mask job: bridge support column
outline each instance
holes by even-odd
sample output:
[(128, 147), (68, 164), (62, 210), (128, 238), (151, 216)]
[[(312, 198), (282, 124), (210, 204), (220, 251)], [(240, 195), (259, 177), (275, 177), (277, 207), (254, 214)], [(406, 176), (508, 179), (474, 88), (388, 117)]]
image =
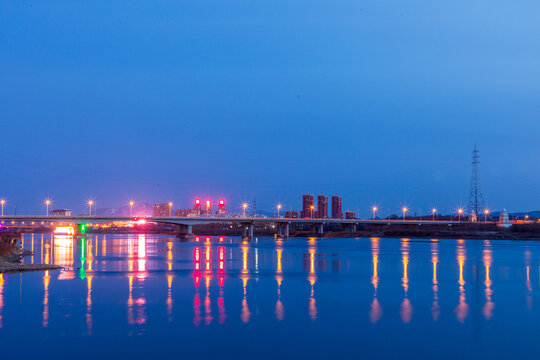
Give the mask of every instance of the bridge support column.
[(177, 238), (184, 239), (184, 240), (188, 238), (193, 236), (192, 230), (192, 226), (190, 225), (178, 225), (179, 229), (179, 232), (176, 233)]
[(253, 238), (254, 230), (254, 224), (248, 223), (246, 224), (242, 224), (242, 238), (244, 239), (248, 238), (249, 239)]
[(276, 223), (277, 229), (276, 235), (279, 237), (287, 238), (289, 237), (289, 233), (290, 225), (289, 223)]
[(324, 225), (325, 224), (321, 223), (317, 225), (318, 231), (318, 233), (319, 235), (323, 235), (324, 233)]

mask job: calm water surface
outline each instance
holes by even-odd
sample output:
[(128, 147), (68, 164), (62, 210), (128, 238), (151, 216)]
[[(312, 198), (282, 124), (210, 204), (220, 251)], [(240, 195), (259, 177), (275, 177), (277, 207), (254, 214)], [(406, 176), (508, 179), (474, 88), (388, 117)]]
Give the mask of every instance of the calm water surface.
[(514, 241), (381, 239), (313, 239), (297, 238), (283, 241), (262, 237), (246, 243), (235, 237), (201, 237), (199, 241), (179, 242), (175, 237), (148, 235), (95, 235), (82, 239), (29, 234), (22, 237), (23, 246), (34, 251), (34, 256), (25, 258), (26, 263), (54, 263), (66, 268), (60, 271), (0, 275), (0, 342), (4, 359), (38, 357), (42, 359), (77, 358), (150, 358), (160, 354), (177, 358), (311, 358), (466, 358), (537, 358), (540, 354), (540, 268), (540, 241)]

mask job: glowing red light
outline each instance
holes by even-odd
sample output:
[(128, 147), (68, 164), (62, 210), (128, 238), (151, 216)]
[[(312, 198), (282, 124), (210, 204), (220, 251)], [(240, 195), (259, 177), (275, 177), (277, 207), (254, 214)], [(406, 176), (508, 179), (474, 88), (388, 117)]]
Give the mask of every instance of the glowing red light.
[(207, 236), (206, 238), (205, 236), (205, 241), (208, 242), (212, 241), (211, 240), (211, 237)]
[[(199, 287), (201, 278), (200, 276), (195, 276), (195, 287)], [(196, 307), (200, 306), (200, 301), (198, 297), (195, 299), (196, 305), (195, 305)]]
[(219, 242), (224, 242), (224, 237), (219, 237)]
[(224, 205), (224, 200), (220, 200), (219, 203), (220, 205)]
[(210, 207), (211, 203), (211, 201), (210, 200), (206, 200), (206, 207)]
[[(219, 279), (219, 285), (221, 288), (224, 284), (224, 276), (220, 276)], [(223, 305), (223, 298), (221, 298), (218, 300), (221, 306)]]
[(196, 205), (200, 205), (200, 199), (196, 199), (195, 202)]
[(200, 242), (200, 236), (196, 236), (194, 240), (196, 242)]
[(200, 261), (200, 247), (196, 247), (195, 250), (194, 257), (195, 255), (195, 261)]

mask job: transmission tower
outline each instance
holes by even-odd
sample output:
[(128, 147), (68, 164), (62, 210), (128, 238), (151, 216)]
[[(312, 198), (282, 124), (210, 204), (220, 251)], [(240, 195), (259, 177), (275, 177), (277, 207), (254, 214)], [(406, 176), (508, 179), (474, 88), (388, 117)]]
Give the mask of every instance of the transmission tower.
[(479, 211), (485, 210), (485, 205), (480, 185), (479, 166), (479, 152), (475, 143), (475, 147), (473, 153), (472, 170), (472, 174), (470, 188), (469, 200), (468, 207), (469, 215), (472, 215), (473, 210), (476, 216), (480, 216)]

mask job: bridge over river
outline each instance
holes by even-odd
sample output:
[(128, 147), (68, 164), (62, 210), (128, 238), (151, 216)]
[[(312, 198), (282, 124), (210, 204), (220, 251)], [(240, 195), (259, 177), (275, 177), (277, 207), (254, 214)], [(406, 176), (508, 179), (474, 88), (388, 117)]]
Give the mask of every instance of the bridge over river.
[(186, 236), (192, 234), (192, 225), (217, 224), (240, 224), (243, 228), (243, 235), (246, 237), (253, 237), (254, 228), (256, 224), (275, 224), (277, 229), (277, 234), (285, 237), (289, 236), (291, 224), (307, 224), (319, 234), (323, 234), (325, 225), (335, 224), (340, 225), (347, 231), (356, 232), (358, 225), (366, 224), (393, 225), (422, 225), (426, 224), (443, 226), (445, 225), (449, 226), (466, 223), (463, 221), (433, 220), (416, 220), (352, 219), (312, 218), (275, 218), (253, 217), (140, 217), (83, 215), (75, 216), (14, 215), (10, 215), (0, 217), (2, 223), (7, 224), (14, 223), (46, 224), (53, 223), (90, 224), (96, 224), (118, 222), (137, 222), (141, 223), (146, 222), (178, 225), (180, 229), (180, 235)]

